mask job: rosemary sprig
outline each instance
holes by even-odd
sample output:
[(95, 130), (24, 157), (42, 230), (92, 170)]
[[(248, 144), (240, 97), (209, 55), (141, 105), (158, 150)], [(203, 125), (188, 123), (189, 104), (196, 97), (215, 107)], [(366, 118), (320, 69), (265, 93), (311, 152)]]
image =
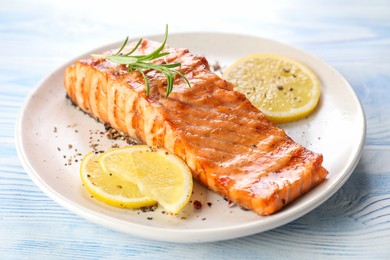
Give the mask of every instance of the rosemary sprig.
[(136, 70), (140, 72), (144, 79), (146, 88), (146, 96), (148, 96), (150, 92), (150, 85), (146, 74), (145, 73), (146, 70), (156, 70), (160, 72), (165, 76), (167, 80), (167, 84), (166, 97), (169, 96), (173, 89), (173, 83), (177, 74), (185, 80), (189, 87), (191, 87), (190, 83), (186, 77), (182, 73), (175, 69), (181, 65), (181, 63), (161, 64), (155, 64), (150, 61), (165, 56), (169, 54), (169, 52), (162, 52), (166, 43), (168, 36), (168, 25), (166, 25), (164, 39), (160, 47), (151, 53), (146, 55), (132, 55), (138, 48), (142, 41), (142, 38), (140, 39), (132, 50), (126, 53), (122, 53), (123, 49), (124, 49), (128, 42), (128, 36), (118, 51), (114, 54), (110, 55), (92, 54), (91, 56), (99, 58), (104, 58), (116, 63), (126, 65), (130, 72)]

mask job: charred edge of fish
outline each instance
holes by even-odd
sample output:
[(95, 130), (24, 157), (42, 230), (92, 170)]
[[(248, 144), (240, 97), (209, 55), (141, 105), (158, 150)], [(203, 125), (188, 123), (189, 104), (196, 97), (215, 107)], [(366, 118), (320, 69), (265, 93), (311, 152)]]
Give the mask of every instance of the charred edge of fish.
[(71, 105), (75, 108), (84, 113), (84, 114), (89, 116), (97, 121), (97, 122), (102, 123), (100, 119), (96, 116), (92, 115), (92, 114), (87, 112), (80, 108), (74, 100), (72, 100), (68, 94), (65, 95), (66, 99), (70, 100)]
[(102, 121), (97, 117), (96, 117), (89, 113), (83, 110), (72, 100), (68, 94), (65, 95), (66, 99), (70, 100), (71, 105), (80, 111), (92, 118), (99, 123), (100, 123), (104, 124), (105, 132), (106, 130), (106, 135), (109, 139), (116, 140), (121, 140), (126, 141), (127, 144), (132, 145), (138, 144), (138, 142), (129, 136), (125, 134), (110, 126), (109, 124)]

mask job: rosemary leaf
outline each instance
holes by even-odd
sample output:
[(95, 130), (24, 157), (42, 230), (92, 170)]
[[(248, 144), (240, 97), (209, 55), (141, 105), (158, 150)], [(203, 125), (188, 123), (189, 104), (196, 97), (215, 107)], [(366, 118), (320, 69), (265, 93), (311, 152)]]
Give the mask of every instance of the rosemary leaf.
[(121, 64), (127, 65), (129, 72), (136, 70), (141, 74), (145, 82), (145, 88), (146, 96), (149, 96), (150, 92), (150, 84), (147, 76), (145, 72), (147, 70), (154, 70), (158, 71), (163, 74), (166, 78), (167, 82), (166, 97), (169, 96), (173, 89), (173, 83), (177, 75), (178, 75), (185, 80), (189, 87), (191, 87), (190, 83), (186, 76), (177, 70), (173, 69), (181, 66), (181, 63), (160, 64), (156, 64), (151, 61), (165, 56), (169, 54), (169, 52), (162, 52), (164, 48), (167, 41), (168, 35), (168, 25), (166, 25), (164, 39), (161, 45), (155, 50), (151, 53), (146, 55), (131, 55), (138, 49), (142, 42), (142, 37), (136, 44), (131, 51), (123, 54), (122, 52), (126, 46), (128, 42), (128, 36), (118, 51), (114, 54), (110, 55), (92, 54), (93, 57), (106, 59), (116, 63)]
[[(128, 56), (132, 54), (132, 52), (133, 54), (135, 50), (136, 51), (141, 43), (142, 42), (142, 38), (141, 37), (133, 49), (129, 52), (125, 54), (122, 55), (124, 56)], [(119, 51), (118, 55), (120, 53)]]
[(126, 37), (126, 38), (120, 49), (119, 49), (115, 55), (119, 55), (120, 53), (124, 48), (127, 44), (128, 40), (128, 37)]
[(106, 57), (106, 59), (107, 59), (114, 62), (119, 64), (123, 64), (130, 65), (135, 63), (138, 62), (138, 59), (134, 57), (128, 56), (115, 56), (111, 55)]
[(149, 82), (146, 75), (142, 70), (142, 69), (135, 67), (134, 69), (138, 70), (140, 72), (144, 79), (146, 88), (146, 96), (149, 96), (150, 91), (150, 87)]

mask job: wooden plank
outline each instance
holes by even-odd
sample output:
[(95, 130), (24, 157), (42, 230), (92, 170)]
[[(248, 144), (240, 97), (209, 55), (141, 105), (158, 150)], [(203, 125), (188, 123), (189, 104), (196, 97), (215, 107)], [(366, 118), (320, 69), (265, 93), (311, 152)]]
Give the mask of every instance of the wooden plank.
[[(162, 1), (150, 1), (148, 7), (149, 12), (147, 22), (143, 12), (129, 12), (146, 6), (131, 2), (131, 8), (125, 8), (127, 2), (114, 0), (100, 5), (97, 1), (35, 1), (0, 1), (0, 234), (0, 259), (85, 259), (105, 258), (116, 259), (126, 258), (189, 259), (263, 259), (286, 258), (293, 259), (390, 258), (390, 117), (388, 112), (390, 108), (390, 7), (387, 0), (369, 1), (312, 1), (304, 0), (292, 1), (262, 2), (260, 6), (249, 8), (249, 2), (224, 2), (222, 10), (221, 2), (200, 0), (184, 8), (182, 2), (177, 1), (169, 5)], [(219, 31), (233, 33), (242, 33), (275, 39), (308, 51), (334, 66), (348, 81), (356, 92), (364, 107), (367, 118), (367, 138), (362, 158), (351, 177), (340, 190), (321, 206), (298, 220), (276, 229), (244, 238), (212, 243), (196, 244), (177, 244), (151, 241), (113, 231), (86, 221), (51, 200), (34, 184), (20, 164), (16, 153), (14, 137), (15, 120), (27, 96), (39, 81), (58, 66), (86, 50), (121, 39), (128, 34), (132, 37), (148, 34), (160, 34), (165, 22), (169, 23), (172, 32), (203, 31)], [(171, 6), (179, 6), (185, 10), (178, 11)]]

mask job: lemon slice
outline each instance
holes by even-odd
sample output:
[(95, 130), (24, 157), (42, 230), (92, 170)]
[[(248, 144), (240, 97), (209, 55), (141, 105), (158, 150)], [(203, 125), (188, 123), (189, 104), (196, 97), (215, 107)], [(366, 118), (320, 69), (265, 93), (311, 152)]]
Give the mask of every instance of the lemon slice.
[(155, 205), (156, 201), (144, 195), (140, 190), (137, 185), (120, 175), (104, 172), (98, 162), (98, 156), (92, 152), (89, 153), (83, 158), (80, 169), (80, 175), (82, 182), (86, 188), (96, 199), (113, 206), (125, 208), (140, 208)]
[(289, 122), (303, 118), (310, 114), (316, 107), (319, 101), (321, 90), (320, 82), (316, 74), (303, 64), (293, 59), (284, 56), (273, 54), (255, 54), (250, 56), (240, 59), (228, 67), (223, 74), (223, 78), (234, 84), (235, 90), (242, 92), (252, 103), (264, 113), (267, 118), (276, 123), (284, 123)]
[(137, 173), (136, 175), (135, 166), (132, 157), (132, 153), (138, 150), (145, 150), (145, 146), (141, 145), (133, 145), (135, 146), (120, 148), (112, 149), (105, 152), (99, 156), (99, 161), (100, 165), (105, 172), (110, 173), (117, 175), (121, 175), (125, 179), (133, 183), (138, 183)]
[(168, 212), (176, 215), (188, 202), (192, 193), (193, 184), (191, 171), (184, 161), (175, 155), (162, 148), (151, 147), (146, 145), (136, 145), (123, 148), (115, 149), (106, 152), (101, 155), (99, 159), (102, 168), (109, 172), (127, 174), (129, 179), (134, 179), (143, 193), (147, 196), (155, 200)]

